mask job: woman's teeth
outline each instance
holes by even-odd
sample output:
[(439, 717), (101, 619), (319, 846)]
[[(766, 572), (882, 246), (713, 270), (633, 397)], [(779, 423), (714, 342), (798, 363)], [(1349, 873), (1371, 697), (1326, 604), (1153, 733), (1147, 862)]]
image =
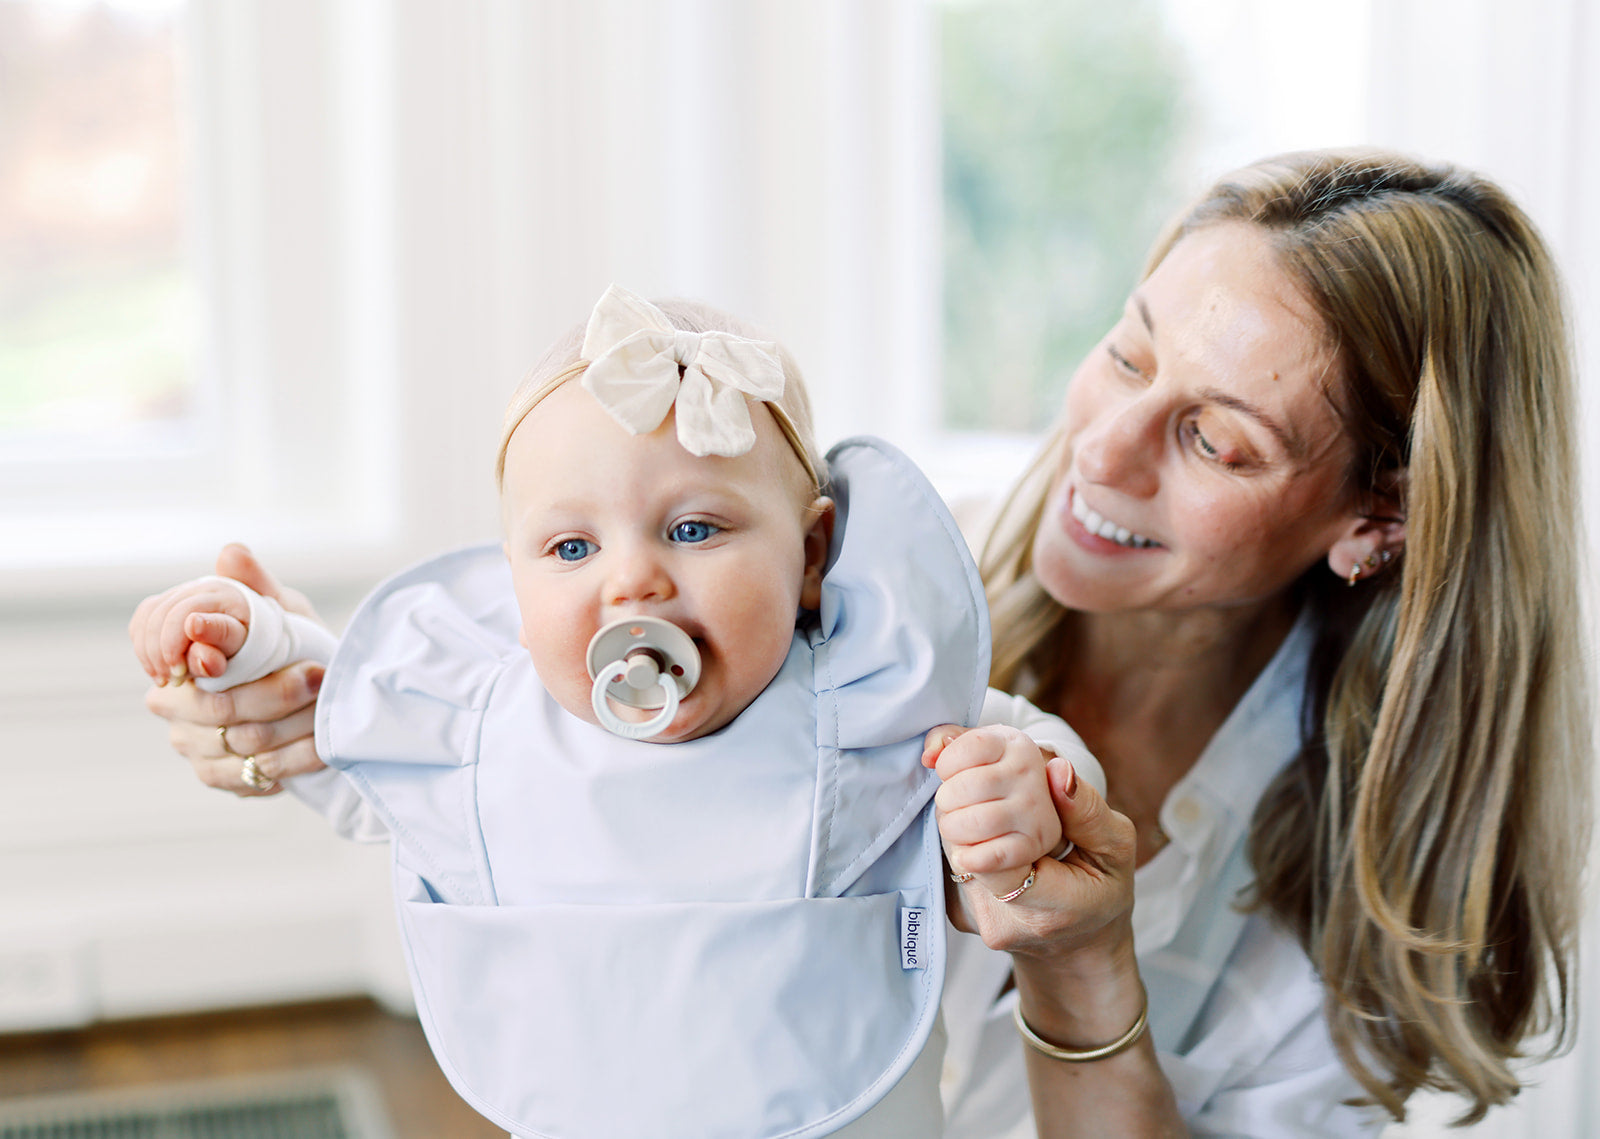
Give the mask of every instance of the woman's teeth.
[(1149, 548), (1157, 546), (1157, 542), (1132, 532), (1107, 520), (1085, 504), (1079, 495), (1073, 493), (1071, 507), (1073, 516), (1091, 533), (1122, 546), (1130, 548)]

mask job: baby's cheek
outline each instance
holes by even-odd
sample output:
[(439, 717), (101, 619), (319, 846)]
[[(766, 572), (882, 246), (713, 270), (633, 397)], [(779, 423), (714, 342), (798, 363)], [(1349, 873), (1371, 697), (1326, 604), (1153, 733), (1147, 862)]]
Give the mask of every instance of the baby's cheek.
[(781, 671), (792, 646), (794, 631), (793, 625), (781, 626), (773, 622), (771, 611), (764, 613), (740, 614), (712, 644), (710, 653), (705, 660), (703, 678), (721, 690), (716, 699), (733, 714), (743, 711), (773, 682)]
[(793, 625), (773, 626), (765, 641), (766, 649), (759, 669), (765, 678), (758, 687), (763, 688), (775, 678), (782, 669), (792, 648), (795, 631)]
[(523, 639), (538, 678), (553, 698), (569, 713), (592, 723), (594, 719), (590, 702), (591, 684), (585, 661), (586, 642), (579, 643), (576, 639), (564, 637), (550, 638), (546, 630), (524, 628)]

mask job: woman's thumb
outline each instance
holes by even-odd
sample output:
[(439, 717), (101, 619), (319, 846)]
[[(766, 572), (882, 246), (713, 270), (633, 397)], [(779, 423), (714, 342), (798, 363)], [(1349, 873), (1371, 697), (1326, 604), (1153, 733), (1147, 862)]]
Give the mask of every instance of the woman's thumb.
[(240, 582), (261, 595), (277, 599), (281, 591), (278, 582), (258, 561), (248, 547), (241, 543), (229, 543), (222, 548), (216, 559), (216, 574)]
[(1064, 804), (1070, 804), (1075, 798), (1079, 785), (1075, 768), (1069, 760), (1061, 756), (1054, 756), (1046, 762), (1047, 777), (1051, 794), (1057, 805), (1058, 812)]
[(1055, 757), (1047, 763), (1047, 778), (1053, 802), (1059, 817), (1064, 838), (1075, 844), (1080, 850), (1093, 853), (1113, 853), (1129, 838), (1122, 831), (1131, 829), (1131, 825), (1120, 829), (1116, 824), (1119, 819), (1093, 784), (1078, 777), (1070, 761), (1062, 757)]
[(222, 548), (216, 559), (216, 574), (242, 583), (261, 595), (278, 601), (286, 610), (316, 619), (316, 613), (306, 597), (298, 591), (286, 588), (259, 562), (247, 546), (241, 543), (229, 543)]

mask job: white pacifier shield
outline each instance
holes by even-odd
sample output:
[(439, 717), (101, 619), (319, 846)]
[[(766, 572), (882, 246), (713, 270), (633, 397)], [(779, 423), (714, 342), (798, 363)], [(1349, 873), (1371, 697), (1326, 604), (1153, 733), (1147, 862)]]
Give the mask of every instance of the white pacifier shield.
[[(660, 708), (663, 704), (662, 689), (654, 674), (657, 668), (670, 676), (676, 685), (680, 699), (688, 695), (698, 681), (701, 665), (699, 653), (690, 637), (671, 622), (654, 617), (633, 617), (615, 621), (602, 627), (590, 641), (586, 654), (586, 665), (592, 680), (617, 662), (625, 662), (626, 674), (612, 681), (605, 692), (611, 699), (626, 706), (644, 709)], [(662, 663), (656, 666), (636, 653), (641, 649), (653, 653)]]
[[(700, 657), (690, 637), (669, 622), (656, 618), (638, 617), (615, 621), (599, 630), (589, 644), (585, 661), (592, 679), (591, 706), (600, 725), (617, 736), (637, 740), (647, 739), (667, 729), (675, 717), (680, 701), (694, 686), (700, 674)], [(623, 720), (612, 707), (613, 702), (629, 707), (660, 710), (643, 723)]]

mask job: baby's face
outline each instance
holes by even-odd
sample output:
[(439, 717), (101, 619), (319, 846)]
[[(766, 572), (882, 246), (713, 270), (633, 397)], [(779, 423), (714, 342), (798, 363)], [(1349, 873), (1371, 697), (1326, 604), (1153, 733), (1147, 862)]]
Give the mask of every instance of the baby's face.
[(694, 640), (702, 661), (701, 677), (658, 742), (686, 741), (722, 728), (755, 699), (776, 674), (788, 653), (799, 609), (817, 607), (832, 510), (828, 499), (812, 500), (798, 463), (765, 405), (750, 405), (758, 439), (752, 450), (738, 457), (694, 457), (678, 443), (672, 414), (650, 435), (630, 435), (575, 381), (554, 390), (520, 423), (507, 448), (502, 497), (506, 544), (526, 644), (540, 679), (565, 711), (595, 724), (584, 652), (598, 628), (622, 617), (650, 615), (674, 622)]

